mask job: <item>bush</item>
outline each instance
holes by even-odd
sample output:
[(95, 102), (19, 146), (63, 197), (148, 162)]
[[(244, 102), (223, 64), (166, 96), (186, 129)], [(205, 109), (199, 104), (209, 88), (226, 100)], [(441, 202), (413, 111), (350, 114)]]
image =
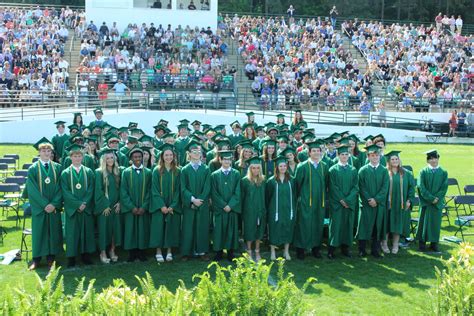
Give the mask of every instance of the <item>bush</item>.
[(200, 314), (232, 315), (236, 314), (249, 315), (299, 315), (306, 312), (306, 306), (302, 301), (304, 290), (315, 280), (310, 278), (300, 290), (293, 281), (293, 274), (284, 274), (284, 260), (279, 260), (276, 280), (272, 281), (271, 272), (273, 264), (255, 263), (245, 258), (235, 259), (235, 266), (223, 267), (216, 263), (211, 263), (207, 268), (215, 268), (215, 278), (208, 272), (193, 277), (199, 281), (194, 289), (187, 289), (182, 281), (174, 293), (170, 292), (165, 286), (156, 287), (150, 274), (146, 272), (145, 278), (138, 278), (141, 294), (137, 288), (131, 289), (122, 279), (114, 280), (113, 285), (97, 293), (94, 288), (94, 279), (85, 286), (85, 277), (80, 281), (74, 293), (70, 295), (64, 294), (64, 287), (63, 276), (59, 276), (60, 269), (53, 268), (44, 281), (38, 275), (38, 282), (37, 289), (31, 293), (23, 288), (15, 290), (13, 294), (9, 290), (0, 307), (3, 315), (22, 314), (34, 315), (57, 314), (77, 315), (82, 314), (88, 315), (157, 314), (179, 315)]
[(436, 288), (430, 292), (433, 302), (433, 312), (437, 315), (473, 315), (474, 307), (474, 246), (469, 243), (462, 243), (457, 251), (452, 255), (450, 259), (444, 261), (445, 268), (442, 271), (436, 267), (436, 273), (437, 281)]

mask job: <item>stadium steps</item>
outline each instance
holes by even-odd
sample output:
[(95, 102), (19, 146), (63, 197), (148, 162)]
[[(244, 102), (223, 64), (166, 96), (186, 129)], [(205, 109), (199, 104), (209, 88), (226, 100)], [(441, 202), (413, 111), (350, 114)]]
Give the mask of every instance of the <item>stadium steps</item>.
[[(75, 79), (76, 70), (79, 65), (81, 61), (80, 53), (81, 39), (75, 36), (76, 37), (70, 37), (66, 43), (67, 53), (65, 54), (65, 58), (69, 63), (69, 74), (70, 76), (69, 85), (72, 89), (73, 88), (75, 87), (75, 83), (76, 77)], [(75, 41), (74, 42), (71, 49), (71, 41)]]

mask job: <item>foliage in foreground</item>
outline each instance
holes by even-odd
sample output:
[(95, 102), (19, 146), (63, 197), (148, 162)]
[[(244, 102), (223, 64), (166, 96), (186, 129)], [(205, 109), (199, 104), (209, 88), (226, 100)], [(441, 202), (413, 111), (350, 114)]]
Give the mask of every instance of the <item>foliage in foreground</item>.
[(87, 285), (84, 278), (80, 281), (73, 295), (65, 295), (63, 277), (58, 274), (60, 269), (53, 268), (44, 281), (38, 275), (36, 291), (28, 291), (24, 288), (16, 289), (12, 295), (10, 290), (2, 302), (0, 314), (6, 315), (19, 314), (39, 315), (52, 314), (83, 315), (160, 314), (177, 315), (204, 314), (231, 315), (235, 314), (250, 315), (300, 315), (306, 311), (306, 305), (302, 302), (304, 290), (315, 280), (310, 278), (300, 290), (293, 281), (293, 274), (284, 274), (284, 260), (279, 260), (277, 278), (273, 281), (271, 275), (272, 264), (254, 263), (246, 258), (235, 259), (235, 266), (224, 267), (212, 262), (207, 268), (215, 267), (215, 278), (208, 272), (193, 276), (199, 283), (192, 289), (187, 289), (182, 281), (174, 294), (163, 286), (156, 287), (150, 274), (146, 272), (146, 278), (137, 278), (140, 285), (140, 291), (136, 288), (131, 289), (122, 279), (114, 280), (113, 285), (99, 292), (95, 291), (93, 279)]
[(473, 315), (474, 311), (474, 245), (467, 243), (462, 243), (450, 259), (444, 261), (445, 268), (441, 270), (435, 267), (436, 271), (437, 282), (436, 287), (430, 294), (433, 300), (433, 312), (437, 315)]

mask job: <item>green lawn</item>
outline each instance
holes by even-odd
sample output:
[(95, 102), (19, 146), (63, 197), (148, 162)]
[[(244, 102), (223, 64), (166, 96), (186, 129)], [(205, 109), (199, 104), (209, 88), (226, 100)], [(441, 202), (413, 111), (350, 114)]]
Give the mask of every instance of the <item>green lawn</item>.
[[(302, 285), (307, 278), (314, 277), (319, 281), (306, 292), (305, 299), (317, 313), (334, 314), (346, 313), (387, 315), (398, 314), (421, 314), (429, 311), (429, 296), (428, 291), (435, 283), (434, 266), (441, 266), (441, 257), (447, 258), (456, 245), (451, 243), (441, 243), (442, 256), (418, 253), (414, 244), (407, 250), (401, 250), (397, 256), (391, 255), (379, 260), (370, 258), (364, 259), (357, 258), (347, 259), (339, 258), (333, 261), (308, 258), (304, 261), (293, 260), (286, 264), (287, 271), (292, 272), (298, 285)], [(145, 271), (149, 271), (156, 283), (165, 285), (170, 289), (174, 289), (181, 278), (187, 286), (192, 286), (192, 275), (206, 270), (207, 263), (193, 260), (186, 262), (175, 261), (174, 263), (158, 265), (151, 260), (145, 263), (128, 264), (123, 262), (103, 267), (96, 257), (96, 265), (63, 270), (66, 291), (71, 293), (80, 278), (84, 276), (88, 279), (96, 279), (95, 287), (99, 289), (109, 286), (114, 278), (123, 278), (132, 286), (139, 286), (133, 275), (144, 276)], [(441, 157), (441, 164), (449, 173), (449, 177), (458, 178), (461, 188), (467, 184), (474, 184), (474, 147), (459, 145), (434, 145), (439, 150)], [(32, 290), (35, 283), (35, 274), (27, 271), (26, 262), (16, 262), (9, 266), (0, 266), (0, 300), (3, 293), (13, 287), (24, 285)], [(425, 157), (423, 152), (433, 147), (433, 145), (417, 144), (391, 144), (387, 150), (395, 149), (402, 150), (401, 158), (404, 164), (413, 166), (416, 176), (419, 169), (425, 165)], [(21, 230), (15, 227), (14, 217), (4, 218), (4, 225), (8, 232), (4, 244), (0, 246), (0, 253), (20, 247)], [(0, 156), (9, 153), (20, 153), (21, 163), (30, 162), (35, 153), (31, 146), (17, 145), (0, 145)], [(443, 220), (442, 236), (452, 236), (455, 230), (454, 221), (455, 214), (451, 213), (451, 226)], [(43, 277), (47, 273), (46, 269), (39, 269), (38, 274)], [(61, 256), (58, 263), (65, 264), (65, 259)], [(450, 188), (449, 193), (456, 194), (454, 188)], [(120, 253), (121, 259), (125, 259), (126, 253)], [(268, 257), (268, 252), (263, 252), (264, 257)], [(473, 242), (474, 238), (470, 237), (469, 241)], [(471, 234), (474, 229), (470, 227)]]

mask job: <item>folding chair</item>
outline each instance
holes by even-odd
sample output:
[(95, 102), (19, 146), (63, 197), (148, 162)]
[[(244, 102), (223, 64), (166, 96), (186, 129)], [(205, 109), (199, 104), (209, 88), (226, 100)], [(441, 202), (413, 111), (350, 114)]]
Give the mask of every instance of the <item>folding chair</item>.
[(467, 226), (466, 227), (471, 225), (471, 222), (474, 222), (474, 215), (468, 215), (460, 216), (459, 213), (459, 208), (463, 208), (466, 214), (466, 206), (469, 206), (474, 204), (474, 195), (462, 195), (454, 197), (454, 200), (457, 219), (457, 225), (459, 226), (456, 232), (455, 233), (455, 237), (460, 231), (463, 242), (464, 240), (464, 236), (467, 236), (474, 235), (474, 233), (464, 233), (463, 231), (463, 227)]
[(0, 205), (3, 215), (7, 210), (7, 217), (10, 210), (14, 211), (16, 214), (16, 225), (18, 225), (20, 219), (19, 212), (19, 200), (21, 196), (21, 192), (20, 185), (15, 183), (0, 183), (0, 195), (2, 198), (0, 201)]
[(19, 176), (24, 177), (26, 178), (28, 174), (28, 170), (18, 170), (16, 171), (15, 171), (14, 175), (15, 177)]
[(29, 168), (32, 164), (33, 163), (25, 163), (24, 165), (23, 163), (22, 169), (24, 170), (28, 170)]
[(36, 157), (32, 158), (32, 163), (34, 163), (39, 160), (39, 157)]
[(464, 187), (464, 191), (465, 195), (468, 195), (474, 193), (474, 185), (465, 185)]
[(416, 196), (413, 200), (411, 206), (412, 206), (411, 213), (411, 214), (416, 213), (417, 215), (417, 217), (413, 217), (413, 215), (410, 220), (410, 230), (412, 237), (413, 235), (412, 240), (415, 240), (416, 236), (416, 232), (419, 224), (419, 211), (420, 201), (419, 197)]
[(22, 176), (10, 176), (5, 179), (5, 183), (14, 183), (19, 184), (21, 189), (23, 189), (23, 188), (26, 183), (26, 177)]
[(0, 181), (3, 181), (9, 173), (8, 166), (8, 164), (4, 163), (0, 163)]
[(408, 170), (413, 173), (413, 169), (411, 165), (403, 165), (403, 169), (404, 167), (407, 171)]
[(9, 174), (13, 174), (16, 169), (17, 169), (16, 165), (17, 163), (15, 159), (13, 158), (7, 158), (3, 157), (5, 158), (0, 158), (0, 163), (4, 163), (8, 165), (8, 168)]
[(453, 209), (454, 209), (454, 207), (449, 205), (454, 199), (457, 195), (462, 195), (459, 184), (456, 178), (448, 178), (448, 191), (450, 186), (454, 186), (457, 190), (457, 194), (451, 195), (446, 195), (445, 199), (445, 203), (444, 210), (442, 215), (446, 217), (449, 224), (450, 226), (449, 211)]
[(19, 165), (20, 157), (18, 154), (6, 154), (5, 153), (4, 158), (11, 158), (15, 159), (16, 163), (16, 169), (19, 169)]
[(29, 248), (26, 241), (28, 236), (32, 236), (32, 229), (30, 228), (26, 228), (26, 221), (28, 217), (31, 217), (32, 213), (30, 203), (26, 203), (22, 205), (22, 206), (24, 213), (23, 218), (22, 231), (22, 235), (20, 249), (20, 254), (22, 259), (23, 257), (23, 253), (26, 253), (26, 260), (28, 263), (29, 253), (33, 251)]

